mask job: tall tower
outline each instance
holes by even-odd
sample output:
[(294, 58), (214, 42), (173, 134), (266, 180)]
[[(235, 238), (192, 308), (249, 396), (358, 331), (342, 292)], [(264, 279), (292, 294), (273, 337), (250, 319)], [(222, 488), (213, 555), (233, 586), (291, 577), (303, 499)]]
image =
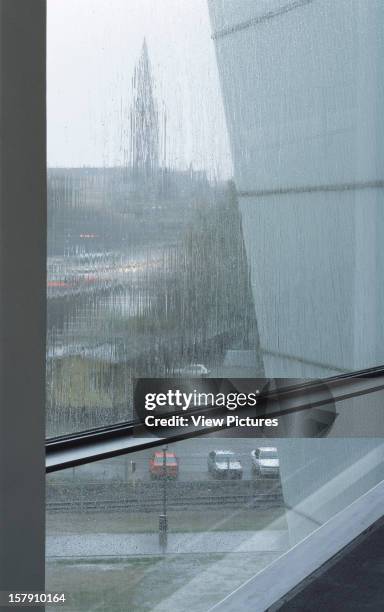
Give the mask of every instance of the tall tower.
[(154, 96), (154, 89), (153, 80), (146, 41), (144, 37), (141, 55), (134, 71), (133, 80), (133, 100), (130, 112), (130, 146), (131, 162), (132, 168), (148, 177), (154, 174), (159, 169), (159, 126), (157, 105)]

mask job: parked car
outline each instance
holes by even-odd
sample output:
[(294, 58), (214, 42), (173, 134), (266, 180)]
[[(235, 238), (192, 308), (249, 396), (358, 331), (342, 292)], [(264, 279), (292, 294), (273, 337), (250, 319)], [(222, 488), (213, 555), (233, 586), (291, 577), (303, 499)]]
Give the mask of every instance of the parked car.
[(203, 364), (196, 364), (192, 363), (187, 366), (174, 370), (174, 374), (177, 376), (188, 377), (204, 377), (209, 376), (210, 372)]
[(280, 473), (279, 468), (279, 460), (277, 450), (275, 447), (259, 447), (251, 452), (252, 468), (252, 477), (259, 478), (269, 477), (278, 478)]
[(170, 478), (177, 479), (179, 472), (179, 463), (175, 453), (170, 451), (165, 451), (165, 467), (164, 464), (164, 451), (155, 451), (150, 459), (149, 464), (149, 468), (150, 476), (152, 480), (166, 477), (166, 478)]
[(210, 452), (208, 456), (208, 472), (215, 478), (242, 479), (243, 474), (243, 469), (241, 463), (234, 452), (227, 450), (216, 450)]

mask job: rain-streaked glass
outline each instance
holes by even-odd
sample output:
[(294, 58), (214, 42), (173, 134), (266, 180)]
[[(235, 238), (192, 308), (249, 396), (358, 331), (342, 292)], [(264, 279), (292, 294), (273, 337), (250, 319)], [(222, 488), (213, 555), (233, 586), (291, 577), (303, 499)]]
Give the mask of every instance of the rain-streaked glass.
[(286, 377), (321, 377), (377, 365), (383, 361), (383, 301), (382, 206), (383, 118), (380, 107), (384, 93), (378, 59), (383, 47), (383, 6), (381, 2), (345, 1), (256, 2), (218, 1), (71, 1), (51, 0), (48, 10), (48, 289), (47, 426), (49, 436), (132, 418), (132, 380), (139, 376), (165, 376), (200, 363), (215, 375)]
[(50, 436), (131, 419), (133, 378), (172, 375), (199, 363), (214, 375), (224, 375), (235, 366), (248, 376), (262, 373), (255, 313), (237, 195), (207, 5), (203, 2), (97, 0), (77, 2), (53, 0), (48, 7), (48, 334), (47, 363), (47, 429)]
[[(48, 263), (47, 429), (50, 436), (131, 419), (134, 378), (190, 374), (197, 366), (215, 377), (321, 378), (384, 363), (383, 288), (383, 76), (382, 72), (384, 5), (380, 0), (128, 0), (49, 0), (48, 7)], [(201, 438), (168, 446), (178, 456), (177, 468), (168, 480), (151, 462), (152, 450), (64, 471), (48, 477), (48, 587), (73, 591), (67, 610), (206, 610), (375, 486), (383, 477), (383, 445), (367, 425), (382, 424), (382, 399), (371, 393), (372, 414), (365, 396), (338, 403), (330, 439), (257, 440)], [(278, 465), (265, 478), (251, 451), (277, 448)], [(228, 465), (225, 479), (209, 458), (212, 451), (234, 451), (238, 468)], [(167, 548), (161, 540), (165, 506), (168, 523)], [(344, 424), (355, 438), (346, 439)]]

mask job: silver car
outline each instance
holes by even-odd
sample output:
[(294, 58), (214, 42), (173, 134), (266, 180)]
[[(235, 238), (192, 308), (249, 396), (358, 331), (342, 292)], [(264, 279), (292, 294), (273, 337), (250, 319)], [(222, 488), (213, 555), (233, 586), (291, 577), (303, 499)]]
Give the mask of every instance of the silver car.
[(187, 366), (180, 368), (174, 370), (174, 375), (184, 377), (200, 377), (202, 378), (210, 375), (210, 371), (205, 365), (201, 364), (192, 363)]
[(280, 473), (279, 468), (279, 460), (277, 450), (275, 447), (259, 447), (251, 452), (252, 470), (252, 476), (255, 478), (263, 478), (267, 477), (278, 478)]
[(235, 453), (229, 450), (218, 450), (214, 451), (211, 451), (208, 456), (208, 471), (213, 477), (218, 479), (222, 478), (233, 479), (242, 479), (243, 473), (243, 469), (241, 464)]

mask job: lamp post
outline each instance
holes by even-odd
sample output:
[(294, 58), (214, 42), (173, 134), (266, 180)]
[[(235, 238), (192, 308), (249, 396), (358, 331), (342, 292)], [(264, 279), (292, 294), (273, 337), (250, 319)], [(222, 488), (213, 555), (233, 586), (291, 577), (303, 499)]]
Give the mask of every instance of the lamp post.
[(166, 551), (167, 543), (168, 524), (167, 513), (167, 467), (166, 465), (167, 455), (166, 455), (168, 448), (166, 444), (163, 449), (163, 474), (162, 472), (163, 488), (162, 512), (159, 516), (159, 543), (163, 553)]

